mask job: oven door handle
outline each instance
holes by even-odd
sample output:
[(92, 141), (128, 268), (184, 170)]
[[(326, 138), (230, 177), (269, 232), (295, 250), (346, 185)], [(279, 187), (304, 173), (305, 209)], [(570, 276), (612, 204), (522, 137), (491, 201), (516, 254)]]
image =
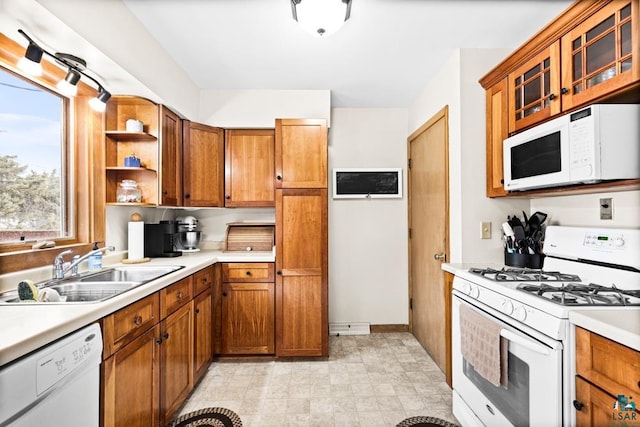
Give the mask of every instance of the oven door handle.
[(530, 340), (529, 340), (506, 329), (501, 329), (500, 336), (508, 340), (524, 347), (530, 350), (543, 355), (549, 355), (551, 350), (547, 347)]

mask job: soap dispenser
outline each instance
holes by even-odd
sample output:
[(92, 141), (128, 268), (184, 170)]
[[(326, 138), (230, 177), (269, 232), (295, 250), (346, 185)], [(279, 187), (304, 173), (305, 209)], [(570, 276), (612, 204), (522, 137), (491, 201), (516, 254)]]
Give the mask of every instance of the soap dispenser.
[(98, 251), (101, 248), (97, 247), (99, 242), (96, 241), (92, 250), (97, 252), (93, 253), (88, 259), (88, 269), (91, 270), (98, 270), (102, 269), (102, 252)]

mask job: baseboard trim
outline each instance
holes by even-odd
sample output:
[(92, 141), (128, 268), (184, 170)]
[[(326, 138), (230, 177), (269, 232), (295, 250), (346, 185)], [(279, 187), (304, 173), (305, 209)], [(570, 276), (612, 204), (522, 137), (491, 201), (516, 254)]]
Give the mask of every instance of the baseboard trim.
[(382, 333), (405, 332), (409, 332), (409, 325), (397, 324), (389, 324), (375, 325), (371, 324), (370, 329), (371, 333)]

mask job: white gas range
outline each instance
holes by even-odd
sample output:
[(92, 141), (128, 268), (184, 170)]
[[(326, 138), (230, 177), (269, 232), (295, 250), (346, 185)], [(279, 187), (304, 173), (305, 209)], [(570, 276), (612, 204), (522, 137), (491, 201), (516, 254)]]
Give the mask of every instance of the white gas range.
[[(505, 267), (500, 269), (480, 268), (458, 271), (454, 280), (452, 326), (454, 414), (463, 425), (525, 425), (538, 426), (575, 424), (575, 413), (570, 405), (574, 395), (575, 355), (569, 319), (569, 312), (610, 309), (636, 311), (640, 320), (640, 230), (618, 229), (594, 229), (571, 227), (549, 226), (546, 231), (544, 250), (546, 257), (542, 270)], [(488, 329), (499, 332), (498, 341), (491, 341), (493, 346), (504, 346), (503, 367), (508, 381), (496, 385), (467, 359), (469, 343), (466, 331), (470, 326), (464, 323), (470, 309), (478, 324), (488, 323)]]

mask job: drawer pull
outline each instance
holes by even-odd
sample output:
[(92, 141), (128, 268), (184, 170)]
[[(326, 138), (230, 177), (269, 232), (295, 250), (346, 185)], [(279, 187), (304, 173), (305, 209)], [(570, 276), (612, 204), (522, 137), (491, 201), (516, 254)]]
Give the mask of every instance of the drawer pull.
[(582, 402), (575, 400), (572, 401), (573, 405), (576, 410), (581, 411), (583, 409), (584, 405)]
[(247, 271), (246, 274), (247, 276), (251, 276), (251, 272), (249, 271)]
[(204, 277), (201, 279), (202, 283), (206, 283), (208, 282), (208, 278), (206, 277)]
[(227, 295), (226, 291), (225, 293), (224, 291), (222, 294), (223, 297), (226, 297)]
[(183, 292), (181, 291), (180, 290), (177, 294), (177, 299), (178, 301), (182, 300), (183, 296)]
[(140, 315), (136, 315), (133, 320), (133, 322), (136, 326), (140, 326), (143, 322), (143, 320), (141, 316)]

